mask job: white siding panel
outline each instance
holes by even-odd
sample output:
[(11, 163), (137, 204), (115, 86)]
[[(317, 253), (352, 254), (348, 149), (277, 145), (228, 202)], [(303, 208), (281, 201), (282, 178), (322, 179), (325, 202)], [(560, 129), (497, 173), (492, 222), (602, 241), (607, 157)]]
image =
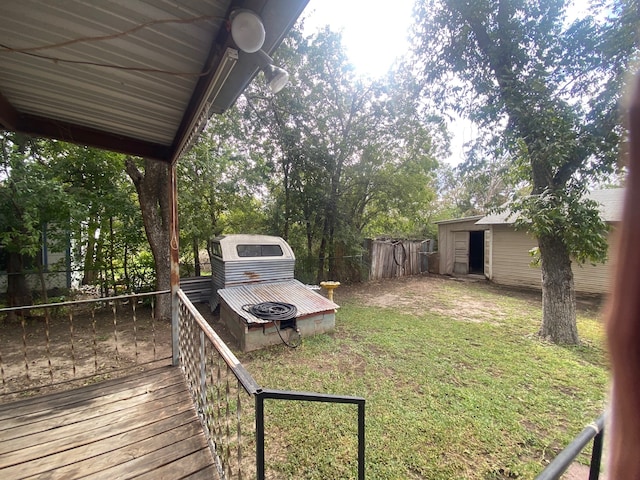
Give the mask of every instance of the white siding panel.
[[(516, 231), (509, 225), (493, 225), (493, 248), (492, 269), (493, 281), (499, 284), (511, 286), (541, 288), (541, 273), (539, 267), (534, 267), (530, 265), (532, 259), (528, 250), (537, 246), (537, 242), (534, 238), (522, 231)], [(589, 264), (581, 266), (573, 262), (573, 268), (576, 291), (583, 293), (606, 293), (610, 285), (610, 267), (613, 262), (613, 258), (606, 264), (593, 265)]]
[(492, 276), (495, 283), (512, 286), (532, 287), (541, 288), (541, 278), (540, 267), (531, 267), (531, 258), (528, 250), (537, 246), (537, 241), (523, 231), (514, 231), (512, 227), (507, 225), (493, 225), (493, 245)]
[(588, 293), (608, 293), (612, 284), (613, 272), (616, 263), (615, 248), (612, 249), (614, 234), (610, 232), (609, 241), (608, 261), (604, 264), (593, 265), (587, 264), (581, 266), (574, 263), (573, 265), (574, 279), (577, 291)]
[(486, 278), (490, 280), (492, 279), (492, 266), (491, 259), (493, 248), (492, 242), (493, 232), (493, 228), (484, 231), (484, 246), (485, 250), (484, 255), (484, 273)]
[(470, 238), (469, 231), (463, 231), (461, 232), (453, 232), (454, 236), (454, 273), (461, 274), (469, 274), (469, 240)]

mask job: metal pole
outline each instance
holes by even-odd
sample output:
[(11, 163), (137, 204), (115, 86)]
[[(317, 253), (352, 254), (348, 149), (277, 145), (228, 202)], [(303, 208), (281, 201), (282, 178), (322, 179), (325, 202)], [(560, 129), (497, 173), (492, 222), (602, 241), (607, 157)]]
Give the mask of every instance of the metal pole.
[(600, 475), (601, 462), (603, 449), (604, 438), (604, 430), (601, 430), (594, 438), (593, 442), (589, 476), (589, 480), (598, 480)]
[[(590, 441), (603, 433), (605, 417), (604, 412), (594, 423), (586, 427), (565, 449), (561, 451), (541, 473), (536, 478), (536, 480), (554, 480), (559, 479), (562, 475)], [(599, 468), (600, 457), (602, 453), (602, 447), (598, 452), (594, 444), (593, 455), (597, 454), (598, 458), (592, 457), (592, 472), (594, 467), (594, 461), (598, 463), (598, 472)]]
[(256, 415), (256, 476), (257, 480), (265, 480), (265, 460), (264, 453), (265, 455), (264, 442), (264, 399), (260, 391), (255, 394), (256, 407), (255, 405)]
[(358, 480), (365, 480), (365, 405), (364, 401), (358, 404)]

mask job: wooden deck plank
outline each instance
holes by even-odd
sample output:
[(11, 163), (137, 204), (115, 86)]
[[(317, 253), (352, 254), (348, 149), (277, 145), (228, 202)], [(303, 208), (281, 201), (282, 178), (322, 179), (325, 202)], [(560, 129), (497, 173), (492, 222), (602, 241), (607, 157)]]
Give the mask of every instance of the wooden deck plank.
[(80, 388), (69, 392), (52, 394), (3, 405), (0, 418), (0, 478), (106, 478), (130, 478), (146, 474), (150, 478), (181, 478), (204, 475), (215, 479), (217, 475), (209, 448), (191, 398), (179, 368), (157, 368), (152, 372)]
[(53, 455), (66, 452), (79, 447), (100, 443), (103, 450), (96, 453), (96, 455), (108, 451), (107, 446), (113, 444), (112, 450), (124, 445), (140, 441), (148, 437), (157, 435), (173, 428), (177, 428), (196, 419), (193, 410), (190, 405), (185, 404), (178, 407), (172, 416), (156, 420), (156, 411), (138, 417), (127, 423), (127, 428), (114, 434), (112, 424), (100, 428), (85, 431), (71, 437), (60, 438), (46, 443), (40, 443), (37, 437), (31, 438), (34, 442), (31, 446), (3, 454), (0, 460), (0, 468), (5, 468), (22, 463), (26, 459), (31, 462), (35, 462)]
[[(88, 430), (92, 430), (101, 426), (112, 424), (116, 422), (130, 421), (135, 419), (141, 412), (132, 407), (127, 410), (117, 409), (98, 416), (94, 415), (91, 410), (87, 410), (86, 416), (78, 415), (67, 418), (67, 423), (46, 420), (32, 424), (17, 427), (0, 432), (0, 454), (5, 453), (7, 448), (16, 449), (18, 444), (23, 448), (32, 442), (36, 435), (39, 443), (43, 444), (56, 439), (73, 436)], [(150, 400), (144, 403), (145, 412), (154, 412), (158, 415), (166, 415), (171, 413), (171, 408), (185, 401), (186, 390), (183, 389), (170, 395)], [(6, 445), (10, 439), (12, 445)]]
[[(83, 478), (96, 480), (101, 479), (110, 480), (114, 479), (125, 480), (138, 476), (175, 462), (174, 468), (178, 468), (180, 460), (187, 457), (187, 461), (194, 461), (191, 455), (197, 453), (211, 458), (211, 453), (207, 445), (203, 432), (200, 435), (191, 437), (177, 442), (154, 451), (144, 454), (129, 461), (87, 476), (83, 476)], [(163, 478), (157, 476), (154, 478)]]
[(17, 479), (41, 475), (52, 470), (52, 465), (56, 467), (54, 472), (47, 475), (57, 478), (70, 478), (99, 471), (129, 460), (134, 456), (136, 451), (144, 450), (154, 445), (168, 443), (195, 435), (200, 431), (200, 425), (195, 420), (192, 412), (188, 410), (187, 415), (174, 416), (165, 421), (157, 422), (149, 426), (144, 426), (128, 432), (124, 435), (118, 435), (119, 438), (108, 437), (92, 442), (81, 443), (73, 447), (31, 460), (27, 463), (18, 463), (1, 470), (2, 474)]
[[(42, 444), (61, 438), (70, 438), (87, 431), (93, 430), (99, 427), (133, 421), (141, 416), (142, 412), (134, 409), (124, 412), (118, 411), (96, 418), (86, 420), (79, 418), (71, 424), (61, 424), (56, 428), (40, 431), (35, 431), (31, 434), (19, 436), (6, 435), (7, 431), (0, 433), (0, 455), (12, 451), (24, 449), (35, 443)], [(184, 400), (184, 391), (183, 394), (177, 394), (155, 400), (144, 405), (146, 415), (149, 420), (157, 417), (171, 414)], [(11, 432), (15, 434), (24, 432)]]
[(214, 465), (211, 465), (203, 469), (193, 473), (185, 476), (183, 479), (196, 480), (207, 480), (220, 479), (218, 471)]
[[(42, 458), (37, 461), (7, 469), (10, 478), (21, 479), (31, 477), (58, 479), (76, 478), (99, 472), (129, 461), (134, 458), (147, 454), (160, 446), (190, 438), (200, 433), (200, 427), (191, 417), (191, 421), (161, 433), (138, 440), (132, 438), (130, 442), (120, 445), (112, 441), (102, 441), (65, 451), (58, 454)], [(51, 465), (55, 465), (55, 470), (51, 470)], [(110, 448), (111, 450), (103, 451)]]
[[(164, 397), (177, 392), (185, 390), (185, 386), (181, 379), (167, 379), (160, 384), (155, 383), (129, 390), (122, 390), (113, 394), (90, 398), (74, 399), (73, 402), (63, 408), (59, 406), (28, 413), (24, 412), (21, 416), (0, 420), (0, 436), (4, 430), (9, 430), (19, 427), (38, 430), (39, 431), (46, 430), (48, 425), (56, 426), (62, 423), (67, 424), (68, 420), (81, 416), (85, 419), (128, 408), (142, 401), (148, 401)], [(89, 415), (84, 415), (86, 411), (91, 411)]]
[(0, 420), (17, 416), (30, 412), (36, 412), (60, 406), (64, 406), (73, 403), (69, 400), (83, 401), (79, 396), (92, 397), (96, 398), (125, 388), (128, 386), (133, 387), (142, 383), (146, 384), (153, 381), (161, 382), (167, 379), (177, 379), (175, 368), (168, 366), (163, 366), (144, 373), (134, 374), (130, 376), (121, 377), (96, 383), (78, 388), (50, 394), (43, 395), (8, 403), (0, 404)]
[[(182, 458), (180, 462), (168, 464), (154, 470), (145, 473), (136, 477), (136, 480), (155, 480), (165, 478), (182, 478), (192, 476), (206, 468), (210, 463), (205, 455), (202, 455), (202, 451), (198, 451)], [(210, 480), (218, 477), (212, 475), (208, 477)]]

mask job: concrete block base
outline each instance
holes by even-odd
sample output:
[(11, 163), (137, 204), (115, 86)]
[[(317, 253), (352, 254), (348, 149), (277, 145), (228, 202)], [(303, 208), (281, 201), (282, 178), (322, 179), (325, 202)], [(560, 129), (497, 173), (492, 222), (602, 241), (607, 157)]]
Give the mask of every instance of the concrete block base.
[[(242, 351), (247, 352), (282, 343), (275, 326), (272, 322), (264, 324), (249, 324), (226, 304), (223, 300), (221, 304), (220, 317), (233, 336)], [(300, 330), (300, 334), (303, 338), (319, 334), (332, 332), (335, 328), (335, 310), (321, 312), (296, 319), (296, 326)], [(288, 342), (294, 342), (298, 339), (296, 332), (290, 328), (280, 330), (280, 334)]]

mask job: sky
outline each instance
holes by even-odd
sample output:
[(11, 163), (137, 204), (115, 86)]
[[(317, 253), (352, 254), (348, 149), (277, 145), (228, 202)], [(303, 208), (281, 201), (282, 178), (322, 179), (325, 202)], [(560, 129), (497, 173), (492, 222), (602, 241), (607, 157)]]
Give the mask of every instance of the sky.
[(409, 44), (408, 40), (409, 26), (411, 22), (413, 0), (394, 0), (393, 2), (377, 0), (310, 0), (305, 10), (305, 32), (313, 33), (327, 24), (335, 31), (342, 31), (343, 44), (351, 61), (360, 74), (375, 77), (384, 75), (397, 57), (407, 51)]

